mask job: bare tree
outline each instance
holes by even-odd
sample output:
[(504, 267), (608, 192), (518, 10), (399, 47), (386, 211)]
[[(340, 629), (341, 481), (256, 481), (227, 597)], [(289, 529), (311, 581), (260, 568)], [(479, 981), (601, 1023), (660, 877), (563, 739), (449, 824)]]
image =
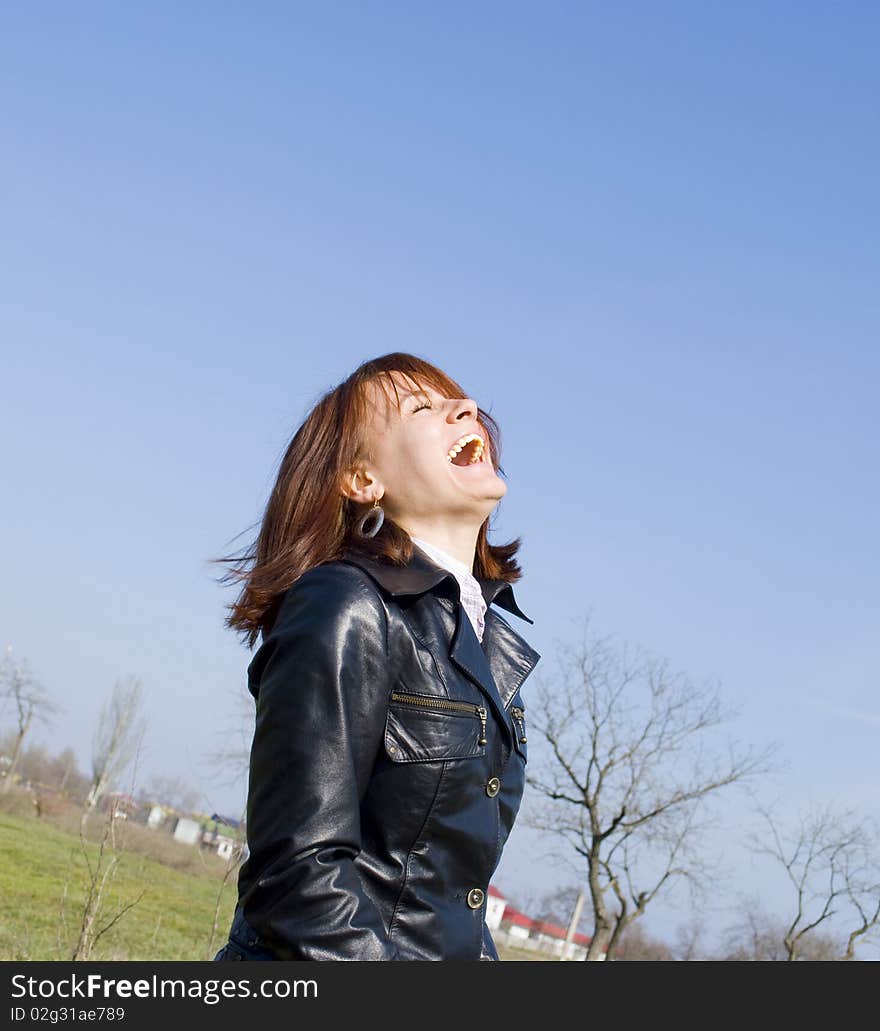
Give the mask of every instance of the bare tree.
[(78, 767), (76, 754), (72, 748), (67, 747), (51, 761), (50, 782), (55, 784), (62, 793), (82, 799), (86, 795), (88, 788), (88, 780)]
[(199, 791), (194, 788), (181, 778), (171, 775), (154, 774), (150, 779), (145, 789), (140, 792), (144, 801), (155, 801), (175, 809), (179, 812), (186, 813), (193, 812), (198, 804), (201, 796)]
[[(842, 811), (830, 803), (810, 805), (785, 829), (768, 806), (755, 802), (765, 828), (749, 835), (750, 846), (755, 853), (768, 856), (783, 869), (791, 890), (791, 914), (782, 927), (776, 929), (779, 945), (788, 960), (819, 958), (855, 959), (856, 946), (861, 942), (876, 940), (880, 926), (880, 834), (875, 823), (860, 817), (851, 809)], [(834, 950), (837, 955), (817, 957), (815, 944), (821, 936), (826, 946), (833, 940), (835, 928), (842, 929), (843, 939)]]
[(648, 934), (639, 923), (631, 923), (620, 937), (617, 952), (614, 958), (618, 960), (629, 961), (671, 961), (675, 959), (672, 949), (664, 942)]
[(695, 914), (691, 914), (690, 918), (684, 923), (677, 927), (673, 951), (674, 959), (681, 961), (696, 961), (709, 958), (704, 944), (705, 932), (705, 926), (702, 920)]
[[(126, 851), (124, 837), (126, 823), (118, 798), (113, 798), (104, 815), (103, 826), (96, 855), (91, 857), (85, 831), (86, 817), (89, 811), (85, 810), (80, 825), (80, 848), (86, 870), (84, 899), (78, 915), (77, 939), (71, 957), (73, 961), (89, 960), (102, 937), (114, 927), (127, 913), (138, 905), (147, 892), (147, 887), (142, 888), (136, 897), (121, 905), (112, 915), (108, 915), (110, 890), (118, 872), (121, 858)], [(138, 732), (131, 741), (131, 749), (124, 767), (130, 767), (131, 781), (130, 793), (134, 793), (138, 777), (142, 732)], [(61, 902), (61, 925), (66, 929), (67, 882)]]
[(72, 961), (89, 960), (100, 939), (120, 921), (128, 911), (136, 907), (146, 893), (146, 887), (142, 888), (136, 897), (123, 905), (110, 917), (102, 920), (106, 906), (108, 889), (115, 878), (123, 849), (118, 839), (119, 814), (118, 799), (114, 799), (106, 815), (96, 858), (91, 859), (82, 828), (80, 833), (81, 847), (87, 870), (84, 901), (79, 916), (77, 939), (71, 957)]
[(92, 778), (86, 801), (85, 813), (89, 812), (131, 762), (139, 750), (146, 727), (146, 721), (141, 709), (143, 692), (142, 683), (138, 677), (131, 676), (116, 680), (109, 702), (102, 707), (92, 746)]
[(695, 893), (709, 881), (705, 845), (711, 812), (706, 803), (719, 792), (771, 769), (772, 746), (759, 753), (730, 744), (716, 744), (712, 733), (733, 715), (723, 709), (716, 690), (698, 686), (640, 650), (611, 646), (609, 639), (593, 639), (586, 618), (581, 643), (575, 648), (562, 646), (560, 653), (561, 676), (550, 685), (539, 683), (531, 710), (531, 740), (538, 736), (545, 745), (539, 760), (534, 753), (526, 780), (537, 792), (537, 805), (530, 800), (524, 822), (535, 829), (563, 838), (582, 862), (593, 912), (593, 932), (586, 959), (614, 958), (624, 930), (644, 913), (651, 901), (684, 881)]
[[(789, 923), (778, 916), (768, 913), (759, 900), (755, 897), (742, 899), (738, 905), (740, 919), (724, 932), (721, 952), (716, 958), (727, 961), (783, 961), (791, 959), (784, 943)], [(836, 959), (844, 946), (839, 938), (812, 928), (800, 937), (798, 959), (816, 961)]]
[(516, 907), (522, 912), (534, 919), (553, 923), (567, 927), (575, 908), (579, 892), (577, 885), (565, 885), (539, 893), (533, 891), (523, 897), (521, 904)]
[(16, 724), (10, 759), (2, 784), (3, 793), (10, 791), (21, 757), (25, 739), (32, 726), (37, 722), (49, 726), (61, 710), (49, 697), (45, 689), (29, 669), (26, 660), (15, 661), (12, 656), (12, 650), (9, 646), (0, 667), (0, 694), (5, 704), (12, 708)]
[(251, 746), (255, 722), (255, 704), (253, 696), (245, 691), (236, 688), (229, 694), (229, 705), (223, 728), (215, 734), (216, 747), (203, 757), (207, 767), (205, 777), (218, 787), (236, 787), (247, 782)]

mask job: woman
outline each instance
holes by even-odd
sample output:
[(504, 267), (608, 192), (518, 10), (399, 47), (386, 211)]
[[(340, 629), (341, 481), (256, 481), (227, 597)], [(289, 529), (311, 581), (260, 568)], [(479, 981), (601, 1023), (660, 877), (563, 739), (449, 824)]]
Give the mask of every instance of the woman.
[(228, 941), (215, 959), (354, 960), (498, 960), (485, 917), (488, 887), (521, 802), (527, 757), (526, 718), (520, 687), (540, 658), (490, 604), (531, 622), (517, 606), (511, 585), (523, 575), (514, 558), (521, 541), (492, 546), (487, 539), (488, 518), (508, 488), (498, 475), (498, 425), (443, 372), (416, 356), (397, 352), (365, 363), (317, 403), (287, 448), (254, 546), (224, 578), (245, 583), (226, 623), (261, 644), (248, 667), (248, 686), (257, 701), (247, 808), (248, 858), (239, 872), (238, 900)]

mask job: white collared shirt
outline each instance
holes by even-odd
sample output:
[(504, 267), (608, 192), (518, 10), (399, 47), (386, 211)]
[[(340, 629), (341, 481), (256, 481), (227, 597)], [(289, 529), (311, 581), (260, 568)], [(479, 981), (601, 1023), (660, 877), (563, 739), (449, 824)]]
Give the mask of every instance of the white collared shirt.
[(479, 583), (465, 564), (433, 544), (422, 539), (411, 536), (413, 542), (423, 550), (439, 565), (453, 573), (460, 584), (461, 602), (472, 624), (478, 640), (482, 642), (485, 623), (484, 617), (487, 607)]

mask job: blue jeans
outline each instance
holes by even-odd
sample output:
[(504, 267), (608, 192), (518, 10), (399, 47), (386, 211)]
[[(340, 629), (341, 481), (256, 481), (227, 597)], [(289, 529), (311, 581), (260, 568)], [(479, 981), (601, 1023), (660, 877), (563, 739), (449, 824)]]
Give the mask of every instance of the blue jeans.
[(241, 910), (237, 905), (234, 915), (228, 941), (214, 957), (214, 961), (275, 960), (279, 958), (264, 946), (256, 933), (246, 921)]

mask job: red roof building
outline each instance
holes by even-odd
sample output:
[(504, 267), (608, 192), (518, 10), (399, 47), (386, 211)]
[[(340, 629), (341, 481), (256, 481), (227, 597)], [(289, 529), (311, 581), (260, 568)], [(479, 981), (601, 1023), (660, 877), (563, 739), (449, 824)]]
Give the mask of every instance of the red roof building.
[[(495, 886), (489, 885), (489, 895), (496, 901), (496, 905), (504, 902), (504, 907), (494, 925), (493, 936), (496, 940), (513, 947), (532, 949), (562, 956), (566, 945), (567, 928), (546, 920), (531, 918), (508, 903), (505, 896)], [(583, 959), (592, 939), (587, 935), (576, 932), (573, 937), (568, 949), (568, 959)]]

